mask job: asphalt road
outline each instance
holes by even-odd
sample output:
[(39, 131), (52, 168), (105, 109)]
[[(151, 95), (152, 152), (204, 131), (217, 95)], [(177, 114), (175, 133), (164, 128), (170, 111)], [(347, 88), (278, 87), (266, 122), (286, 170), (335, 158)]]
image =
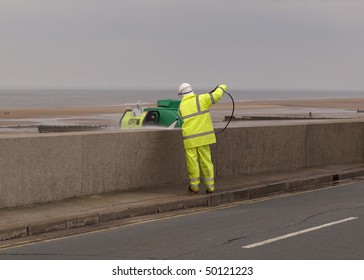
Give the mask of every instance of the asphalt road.
[(357, 183), (293, 195), (242, 203), (196, 213), (179, 215), (173, 217), (144, 222), (73, 236), (29, 244), (0, 250), (0, 259), (110, 259), (202, 259), (206, 259), (285, 260), (328, 260), (332, 259), (341, 260), (364, 260), (364, 182)]

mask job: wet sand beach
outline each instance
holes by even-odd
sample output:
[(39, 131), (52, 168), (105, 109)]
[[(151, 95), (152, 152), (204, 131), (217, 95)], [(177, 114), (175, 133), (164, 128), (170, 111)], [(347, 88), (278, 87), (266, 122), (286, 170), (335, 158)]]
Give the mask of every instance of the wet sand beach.
[[(116, 128), (123, 113), (129, 107), (125, 106), (92, 106), (88, 107), (26, 108), (13, 108), (0, 109), (0, 133), (31, 132), (31, 128), (44, 124), (59, 125), (104, 125)], [(272, 115), (277, 114), (281, 115), (304, 114), (311, 112), (315, 114), (328, 115), (332, 117), (363, 118), (364, 114), (357, 113), (364, 110), (364, 98), (331, 98), (329, 99), (313, 99), (291, 100), (253, 101), (240, 101), (235, 103), (235, 116), (240, 117), (243, 115)], [(221, 102), (214, 105), (211, 110), (214, 119), (219, 120), (226, 116), (230, 115), (232, 106), (231, 102)], [(156, 104), (150, 104), (151, 107)]]

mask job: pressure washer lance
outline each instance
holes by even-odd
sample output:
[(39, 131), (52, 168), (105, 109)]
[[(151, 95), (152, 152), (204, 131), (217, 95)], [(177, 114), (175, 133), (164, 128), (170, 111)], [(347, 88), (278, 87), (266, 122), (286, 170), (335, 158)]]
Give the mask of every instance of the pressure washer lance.
[[(225, 127), (220, 131), (217, 133), (215, 134), (219, 135), (220, 134), (227, 128), (231, 121), (234, 115), (235, 109), (235, 104), (234, 100), (232, 96), (229, 92), (225, 91), (223, 91), (227, 94), (228, 94), (232, 102), (232, 112), (230, 118), (227, 123)], [(175, 121), (167, 128), (169, 129), (173, 129), (176, 125), (177, 123), (180, 118), (181, 117), (177, 117)]]

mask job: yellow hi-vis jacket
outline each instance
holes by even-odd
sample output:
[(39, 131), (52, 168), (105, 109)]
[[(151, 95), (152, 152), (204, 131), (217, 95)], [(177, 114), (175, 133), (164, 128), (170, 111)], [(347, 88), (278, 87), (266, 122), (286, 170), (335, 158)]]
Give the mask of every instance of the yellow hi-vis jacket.
[(220, 100), (226, 90), (226, 85), (221, 84), (212, 93), (198, 94), (191, 93), (185, 95), (182, 100), (179, 107), (180, 116), (183, 118), (182, 132), (185, 149), (216, 143), (216, 139), (209, 109), (212, 105)]

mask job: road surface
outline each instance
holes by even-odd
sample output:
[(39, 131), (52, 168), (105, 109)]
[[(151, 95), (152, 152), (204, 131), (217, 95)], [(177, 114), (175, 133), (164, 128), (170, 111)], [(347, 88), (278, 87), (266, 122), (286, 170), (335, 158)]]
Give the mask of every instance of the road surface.
[(203, 259), (286, 260), (309, 260), (332, 259), (341, 260), (364, 260), (364, 181), (315, 191), (242, 203), (191, 213), (139, 223), (67, 237), (28, 244), (0, 250), (0, 259), (89, 259), (138, 259), (142, 260), (149, 259)]

